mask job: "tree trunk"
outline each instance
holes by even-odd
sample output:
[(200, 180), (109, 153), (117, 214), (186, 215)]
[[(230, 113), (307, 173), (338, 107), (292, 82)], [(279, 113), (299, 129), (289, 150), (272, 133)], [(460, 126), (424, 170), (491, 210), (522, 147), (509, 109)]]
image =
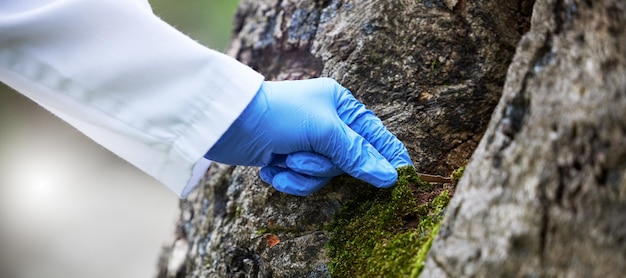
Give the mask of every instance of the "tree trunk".
[(503, 94), (486, 133), (467, 168), (428, 256), (424, 277), (623, 277), (626, 270), (626, 73), (626, 2), (618, 0), (587, 1), (583, 0), (540, 0), (535, 4), (531, 30), (522, 38), (509, 71)]
[[(506, 72), (520, 37), (528, 29), (533, 0), (503, 1), (428, 0), (418, 1), (396, 0), (383, 1), (245, 0), (240, 3), (236, 18), (234, 34), (228, 53), (262, 73), (269, 80), (301, 79), (320, 76), (334, 77), (378, 115), (392, 132), (405, 143), (419, 171), (446, 175), (465, 164), (478, 145), (502, 91)], [(175, 243), (164, 251), (159, 277), (329, 277), (327, 244), (331, 235), (327, 228), (335, 215), (361, 188), (350, 185), (327, 186), (321, 191), (305, 198), (290, 196), (278, 192), (258, 179), (258, 168), (236, 167), (214, 164), (202, 186), (181, 204), (181, 214)]]

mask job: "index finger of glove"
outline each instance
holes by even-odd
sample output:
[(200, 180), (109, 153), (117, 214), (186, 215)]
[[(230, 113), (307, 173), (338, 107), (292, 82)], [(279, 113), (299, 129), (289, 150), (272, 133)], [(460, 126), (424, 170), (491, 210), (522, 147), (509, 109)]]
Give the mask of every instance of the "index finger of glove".
[(412, 165), (412, 163), (407, 150), (403, 143), (399, 140), (390, 132), (387, 129), (379, 118), (371, 111), (366, 109), (365, 105), (356, 99), (351, 92), (337, 83), (338, 88), (335, 91), (337, 95), (337, 112), (342, 121), (347, 124), (350, 128), (363, 137), (382, 155), (396, 168), (401, 166)]

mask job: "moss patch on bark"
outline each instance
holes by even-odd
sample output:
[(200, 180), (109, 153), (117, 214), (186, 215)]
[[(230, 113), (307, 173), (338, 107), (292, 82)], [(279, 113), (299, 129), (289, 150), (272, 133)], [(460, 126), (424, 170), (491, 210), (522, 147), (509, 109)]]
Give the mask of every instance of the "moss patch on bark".
[[(389, 189), (376, 189), (366, 185), (359, 185), (357, 196), (344, 205), (330, 226), (332, 235), (327, 246), (331, 260), (329, 266), (332, 277), (417, 277), (421, 271), (426, 254), (437, 231), (445, 209), (455, 188), (451, 185), (441, 184), (437, 185), (421, 182), (413, 167), (398, 168), (399, 178), (397, 184)], [(335, 182), (348, 183), (361, 183), (353, 179), (344, 177)]]

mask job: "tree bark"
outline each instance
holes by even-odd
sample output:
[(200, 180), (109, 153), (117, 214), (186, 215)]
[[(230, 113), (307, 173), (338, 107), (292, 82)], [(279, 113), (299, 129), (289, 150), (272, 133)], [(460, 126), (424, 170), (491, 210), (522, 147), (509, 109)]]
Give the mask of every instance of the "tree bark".
[(623, 277), (626, 269), (626, 121), (626, 2), (617, 0), (586, 1), (582, 0), (540, 0), (535, 4), (531, 30), (522, 38), (509, 71), (503, 94), (486, 133), (468, 166), (448, 209), (438, 235), (430, 251), (423, 277)]
[[(235, 22), (234, 37), (227, 52), (265, 75), (268, 80), (301, 79), (322, 76), (334, 77), (379, 116), (390, 130), (405, 143), (418, 170), (445, 176), (466, 163), (478, 144), (501, 94), (507, 69), (521, 35), (527, 31), (533, 1), (440, 1), (436, 0), (410, 1), (405, 0), (365, 1), (244, 0), (240, 3)], [(234, 167), (215, 164), (201, 187), (182, 203), (175, 244), (165, 250), (159, 268), (160, 277), (329, 277), (328, 258), (325, 247), (330, 235), (326, 228), (337, 212), (358, 189), (348, 185), (327, 187), (309, 197), (304, 198), (289, 196), (278, 192), (258, 179), (258, 169), (249, 167)]]

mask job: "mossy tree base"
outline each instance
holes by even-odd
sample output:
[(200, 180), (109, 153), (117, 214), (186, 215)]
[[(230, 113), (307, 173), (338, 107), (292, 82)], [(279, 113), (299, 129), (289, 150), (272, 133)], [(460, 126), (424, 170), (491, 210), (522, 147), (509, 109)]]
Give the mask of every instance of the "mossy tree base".
[[(358, 186), (363, 189), (340, 210), (330, 227), (332, 235), (327, 246), (329, 251), (331, 276), (336, 277), (416, 277), (421, 271), (426, 254), (436, 233), (444, 211), (454, 190), (450, 184), (442, 184), (434, 185), (420, 181), (413, 167), (398, 168), (399, 176), (398, 183), (393, 188), (380, 190), (367, 186)], [(345, 184), (361, 182), (349, 177), (342, 177), (333, 182)]]

